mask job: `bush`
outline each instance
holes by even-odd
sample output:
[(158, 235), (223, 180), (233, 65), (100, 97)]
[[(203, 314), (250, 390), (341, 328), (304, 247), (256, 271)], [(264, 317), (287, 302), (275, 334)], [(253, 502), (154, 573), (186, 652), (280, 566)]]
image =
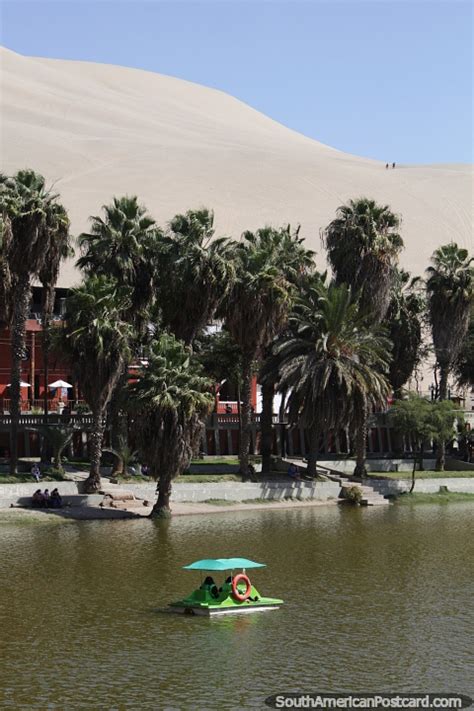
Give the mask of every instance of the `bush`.
[(344, 489), (344, 498), (349, 502), (355, 505), (360, 504), (363, 496), (362, 491), (358, 486), (352, 486)]

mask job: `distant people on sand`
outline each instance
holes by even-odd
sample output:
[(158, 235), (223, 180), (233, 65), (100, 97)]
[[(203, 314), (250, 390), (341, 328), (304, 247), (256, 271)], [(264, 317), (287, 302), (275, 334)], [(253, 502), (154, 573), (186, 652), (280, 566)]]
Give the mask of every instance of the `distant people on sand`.
[[(395, 170), (396, 165), (395, 161), (394, 163), (393, 161), (391, 166), (393, 170), (394, 168)], [(385, 168), (388, 169), (389, 169), (390, 166), (389, 163), (386, 163)]]
[(393, 170), (396, 166), (396, 164), (394, 161), (392, 164), (392, 168)]

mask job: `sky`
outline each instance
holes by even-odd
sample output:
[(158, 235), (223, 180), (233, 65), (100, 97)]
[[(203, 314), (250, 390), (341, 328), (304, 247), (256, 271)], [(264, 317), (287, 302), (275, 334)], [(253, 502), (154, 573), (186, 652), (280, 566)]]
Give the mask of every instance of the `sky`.
[(473, 70), (472, 3), (464, 0), (380, 0), (369, 2), (357, 0), (176, 0), (166, 2), (158, 0), (44, 1), (0, 0), (0, 43), (24, 55), (109, 63), (159, 72), (223, 90), (291, 128), (328, 145), (353, 154), (398, 163), (456, 163), (472, 161), (473, 131)]

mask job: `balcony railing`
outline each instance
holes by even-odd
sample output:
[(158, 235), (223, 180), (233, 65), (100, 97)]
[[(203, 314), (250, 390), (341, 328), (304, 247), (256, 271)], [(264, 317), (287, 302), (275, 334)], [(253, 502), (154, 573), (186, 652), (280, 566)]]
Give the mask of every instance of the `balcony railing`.
[[(48, 413), (53, 414), (62, 414), (66, 408), (70, 414), (75, 414), (78, 408), (83, 411), (87, 406), (84, 400), (60, 400), (56, 398), (52, 400), (48, 400)], [(44, 399), (35, 399), (33, 400), (21, 400), (20, 405), (22, 414), (42, 415), (44, 411)], [(10, 414), (11, 410), (11, 398), (0, 398), (0, 414)]]
[[(91, 413), (74, 414), (64, 413), (62, 414), (54, 413), (48, 415), (48, 424), (55, 425), (68, 425), (82, 427), (87, 427), (91, 426), (93, 422), (93, 418)], [(24, 428), (35, 427), (44, 424), (44, 415), (25, 413), (21, 413), (19, 421), (20, 427)], [(11, 414), (0, 414), (0, 426), (8, 429), (11, 425)]]

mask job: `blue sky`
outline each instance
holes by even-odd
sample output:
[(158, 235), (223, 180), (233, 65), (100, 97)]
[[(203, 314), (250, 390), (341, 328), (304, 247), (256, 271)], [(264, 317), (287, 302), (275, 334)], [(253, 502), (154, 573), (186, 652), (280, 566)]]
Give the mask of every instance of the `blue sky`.
[(472, 58), (472, 3), (461, 0), (379, 0), (373, 3), (356, 0), (239, 0), (115, 1), (84, 2), (80, 0), (33, 1), (1, 0), (1, 44), (27, 55), (95, 61), (141, 68), (183, 78), (226, 91), (286, 125), (316, 139), (350, 153), (401, 163), (471, 162), (472, 158)]

